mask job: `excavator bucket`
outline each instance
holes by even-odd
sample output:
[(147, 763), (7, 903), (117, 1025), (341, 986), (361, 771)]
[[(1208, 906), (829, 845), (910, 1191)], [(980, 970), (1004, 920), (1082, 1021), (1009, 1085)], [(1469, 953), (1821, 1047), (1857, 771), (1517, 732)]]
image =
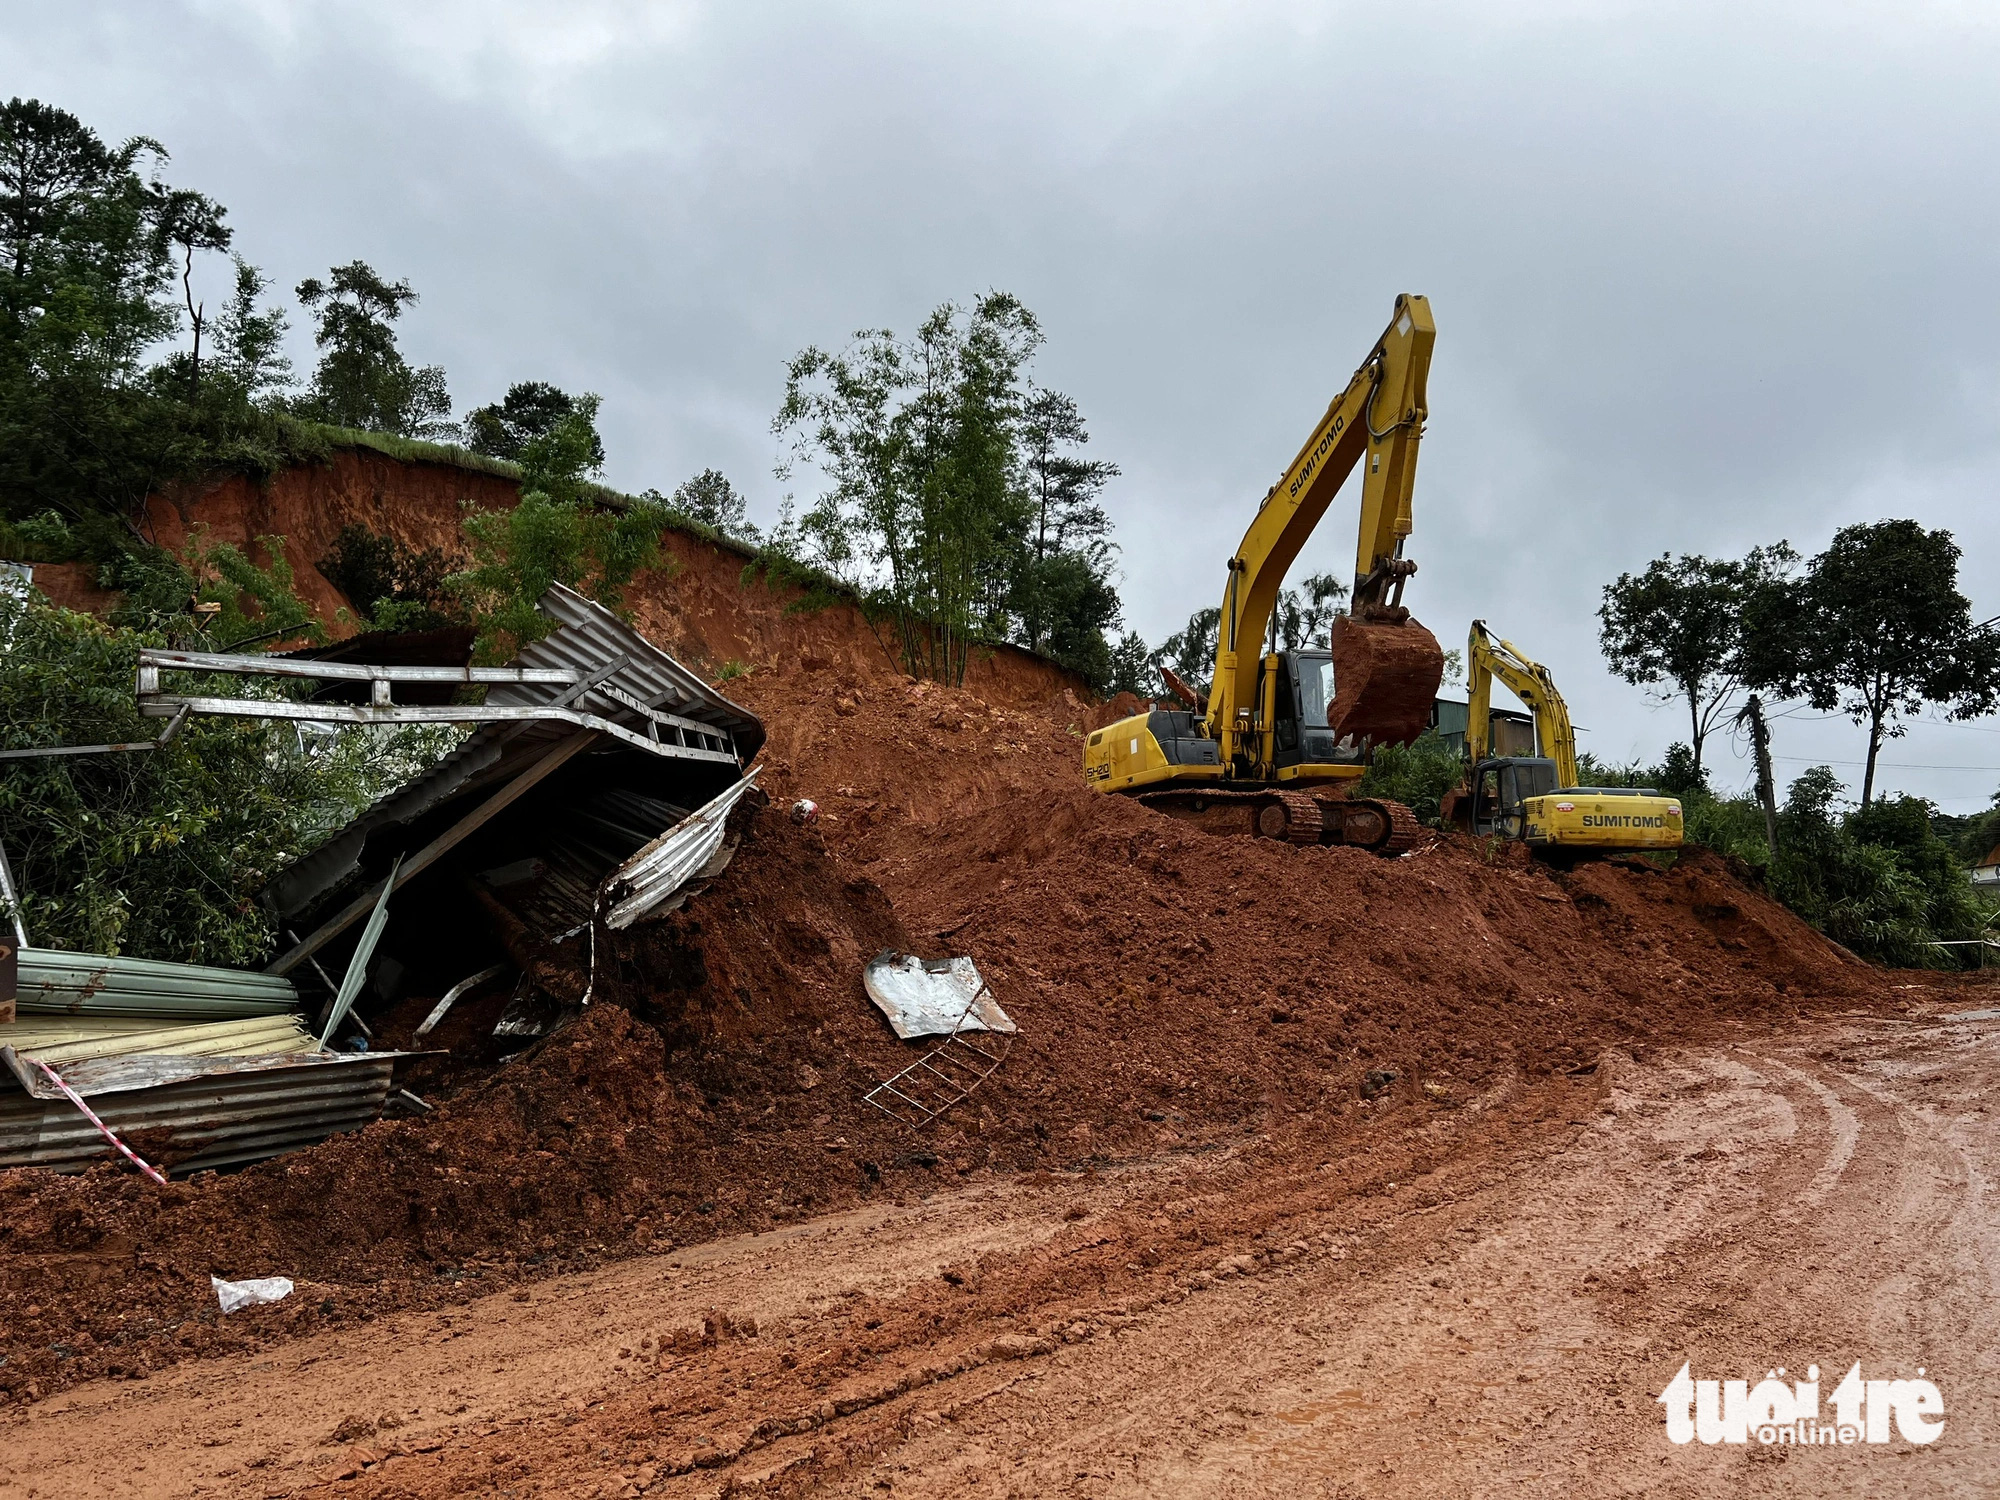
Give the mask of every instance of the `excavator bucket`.
[(1337, 739), (1352, 735), (1357, 744), (1365, 740), (1377, 745), (1410, 743), (1425, 731), (1443, 674), (1444, 654), (1435, 637), (1417, 621), (1364, 623), (1346, 615), (1334, 620), (1330, 640), (1336, 697), (1329, 707), (1328, 721)]

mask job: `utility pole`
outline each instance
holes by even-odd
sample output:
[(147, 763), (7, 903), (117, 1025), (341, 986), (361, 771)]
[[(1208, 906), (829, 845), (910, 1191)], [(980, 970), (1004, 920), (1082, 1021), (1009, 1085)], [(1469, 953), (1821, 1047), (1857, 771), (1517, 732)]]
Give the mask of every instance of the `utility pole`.
[(1753, 693), (1736, 717), (1737, 724), (1747, 723), (1751, 734), (1756, 774), (1756, 793), (1763, 809), (1769, 849), (1774, 860), (1778, 849), (1774, 782), (1770, 752), (1770, 735), (1759, 695)]

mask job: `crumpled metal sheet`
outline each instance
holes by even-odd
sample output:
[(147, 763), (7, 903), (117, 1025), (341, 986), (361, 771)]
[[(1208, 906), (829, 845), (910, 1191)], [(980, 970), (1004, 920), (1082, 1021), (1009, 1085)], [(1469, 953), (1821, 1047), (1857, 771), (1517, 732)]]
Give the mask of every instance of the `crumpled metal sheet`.
[[(336, 1133), (361, 1128), (379, 1117), (390, 1090), (397, 1053), (314, 1054), (288, 1057), (110, 1059), (66, 1071), (80, 1094), (92, 1095), (92, 1108), (122, 1139), (143, 1135), (148, 1156), (174, 1175), (251, 1163), (310, 1146)], [(93, 1125), (68, 1100), (38, 1097), (0, 1080), (0, 1167), (38, 1167), (59, 1172), (80, 1172), (106, 1157), (111, 1149)]]
[[(733, 745), (738, 762), (748, 764), (766, 739), (761, 719), (722, 695), (606, 609), (558, 583), (541, 598), (537, 609), (559, 623), (555, 633), (526, 647), (507, 665), (592, 672), (623, 656), (629, 661), (602, 684), (649, 706), (713, 726), (723, 744)], [(369, 839), (386, 828), (405, 826), (474, 787), (505, 781), (577, 730), (565, 722), (483, 725), (422, 777), (386, 794), (320, 848), (279, 873), (267, 889), (278, 910), (288, 916), (304, 910), (355, 874)], [(566, 689), (549, 683), (489, 687), (486, 701), (497, 706), (516, 707), (552, 701)], [(643, 718), (610, 694), (591, 690), (571, 705), (633, 728), (643, 728)]]
[[(361, 1055), (319, 1051), (309, 1043), (305, 1051), (259, 1055), (119, 1054), (57, 1066), (50, 1062), (73, 1092), (84, 1098), (145, 1089), (201, 1078), (295, 1066), (317, 1065)], [(38, 1098), (52, 1100), (66, 1097), (36, 1064), (49, 1061), (22, 1057), (10, 1048), (0, 1048), (0, 1059), (27, 1092)], [(400, 1054), (367, 1054), (392, 1057)]]
[(758, 773), (754, 770), (636, 853), (607, 877), (604, 888), (613, 904), (605, 915), (608, 928), (624, 929), (662, 904), (691, 879), (702, 873), (720, 852), (729, 813), (752, 786)]
[(864, 968), (864, 989), (901, 1039), (976, 1031), (1013, 1034), (1018, 1028), (996, 1002), (970, 957), (960, 956), (942, 960), (925, 960), (914, 955), (882, 952)]

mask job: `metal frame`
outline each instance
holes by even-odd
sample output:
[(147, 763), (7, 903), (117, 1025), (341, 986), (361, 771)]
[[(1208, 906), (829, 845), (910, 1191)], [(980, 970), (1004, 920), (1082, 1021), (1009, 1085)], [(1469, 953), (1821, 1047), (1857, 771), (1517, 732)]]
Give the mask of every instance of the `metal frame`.
[[(192, 708), (182, 705), (157, 737), (150, 741), (0, 750), (0, 760), (9, 760), (116, 753), (146, 752), (162, 748), (174, 739), (184, 725)], [(162, 716), (154, 713), (148, 717)]]
[(993, 1052), (969, 1040), (961, 1028), (990, 990), (984, 981), (969, 1001), (952, 1033), (930, 1051), (863, 1095), (864, 1100), (911, 1129), (922, 1129), (965, 1100), (974, 1089), (1000, 1067), (1011, 1051), (1015, 1034), (985, 1031), (984, 1035), (1004, 1037)]
[[(739, 764), (732, 735), (714, 725), (652, 707), (604, 680), (629, 662), (626, 657), (590, 673), (560, 668), (385, 666), (141, 648), (135, 688), (142, 715), (183, 717), (189, 712), (227, 716), (354, 724), (562, 722), (601, 733), (660, 756)], [(370, 704), (356, 705), (177, 695), (162, 690), (162, 671), (185, 671), (370, 684)], [(391, 694), (395, 683), (452, 683), (468, 685), (560, 685), (572, 689), (547, 704), (398, 705)], [(645, 733), (567, 704), (586, 693), (601, 695), (643, 718)]]

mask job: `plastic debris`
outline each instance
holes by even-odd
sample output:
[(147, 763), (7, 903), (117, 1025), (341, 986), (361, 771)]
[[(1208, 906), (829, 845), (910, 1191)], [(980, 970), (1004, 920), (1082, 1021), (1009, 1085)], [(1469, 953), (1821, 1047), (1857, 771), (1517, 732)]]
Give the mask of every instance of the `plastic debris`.
[(211, 1275), (211, 1282), (218, 1298), (221, 1312), (226, 1315), (250, 1307), (277, 1302), (290, 1295), (294, 1289), (294, 1284), (290, 1279), (282, 1277), (257, 1278), (239, 1281), (228, 1281)]
[(808, 798), (801, 798), (794, 802), (790, 810), (790, 815), (793, 821), (802, 823), (814, 821), (818, 818), (820, 809), (816, 801)]

